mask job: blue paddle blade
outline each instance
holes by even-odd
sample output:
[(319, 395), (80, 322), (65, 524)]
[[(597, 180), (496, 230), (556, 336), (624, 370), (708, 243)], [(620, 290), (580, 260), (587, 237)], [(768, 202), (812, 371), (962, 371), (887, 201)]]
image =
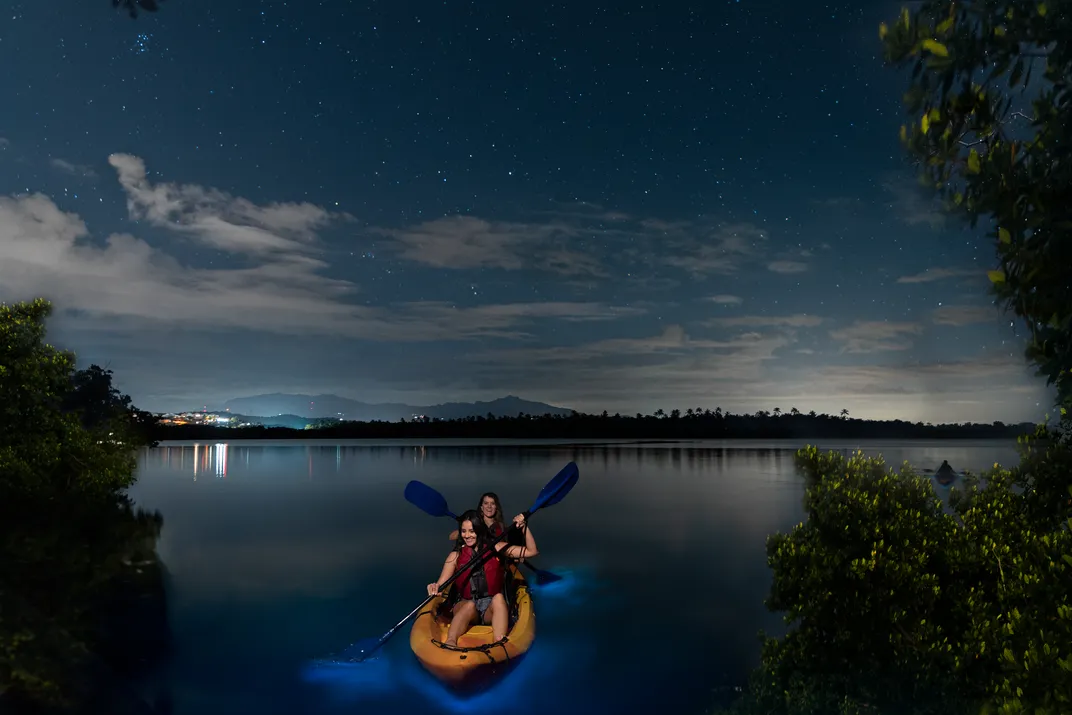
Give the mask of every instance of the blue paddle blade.
[(538, 495), (532, 506), (528, 511), (532, 513), (546, 506), (556, 503), (561, 500), (576, 483), (579, 476), (579, 471), (577, 466), (574, 462), (570, 462), (554, 477), (548, 482)]
[(332, 659), (337, 662), (361, 662), (366, 660), (366, 654), (370, 654), (376, 649), (379, 644), (380, 639), (372, 638), (367, 638), (356, 642), (345, 648), (338, 658)]
[(579, 480), (579, 473), (575, 471), (571, 476), (543, 505), (544, 508), (557, 504), (569, 493)]
[(412, 480), (406, 485), (404, 493), (405, 499), (430, 515), (435, 516), (445, 516), (456, 517), (450, 510), (445, 499), (439, 492), (417, 480)]
[(525, 564), (533, 571), (537, 585), (541, 586), (561, 580), (562, 576), (531, 566), (526, 560)]

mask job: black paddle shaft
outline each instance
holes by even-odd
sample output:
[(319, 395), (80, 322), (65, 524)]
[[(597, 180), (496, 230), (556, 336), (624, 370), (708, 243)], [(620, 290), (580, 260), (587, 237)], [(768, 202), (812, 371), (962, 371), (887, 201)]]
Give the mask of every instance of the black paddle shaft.
[[(395, 632), (409, 621), (438, 595), (438, 593), (428, 597), (404, 618), (388, 631), (370, 648), (362, 653), (361, 657), (352, 660), (361, 661), (384, 644)], [(494, 542), (479, 556), (460, 568), (449, 578), (439, 586), (439, 592), (451, 584), (469, 569), (481, 566), (497, 553)]]

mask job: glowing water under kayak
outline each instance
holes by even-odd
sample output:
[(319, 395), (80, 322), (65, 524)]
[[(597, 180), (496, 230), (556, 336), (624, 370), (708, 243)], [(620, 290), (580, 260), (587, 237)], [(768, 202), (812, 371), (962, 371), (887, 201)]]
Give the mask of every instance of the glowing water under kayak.
[(422, 666), (444, 684), (456, 690), (469, 690), (479, 688), (500, 677), (530, 649), (535, 637), (535, 615), (528, 585), (523, 575), (514, 563), (507, 568), (506, 588), (511, 615), (510, 626), (505, 639), (494, 643), (491, 625), (473, 625), (459, 638), (457, 647), (444, 646), (452, 614), (442, 607), (448, 594), (441, 594), (431, 601), (416, 617), (410, 631), (410, 647)]

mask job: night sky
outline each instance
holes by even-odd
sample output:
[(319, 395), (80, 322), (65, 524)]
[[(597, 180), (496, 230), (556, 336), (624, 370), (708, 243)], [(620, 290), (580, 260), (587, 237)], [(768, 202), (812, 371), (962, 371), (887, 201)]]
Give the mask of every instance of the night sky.
[(1040, 419), (1051, 395), (1022, 359), (1022, 328), (992, 303), (985, 272), (997, 262), (988, 239), (946, 218), (920, 193), (897, 140), (905, 78), (883, 67), (877, 25), (897, 15), (897, 3), (730, 1), (682, 3), (341, 2), (167, 0), (158, 12), (131, 19), (104, 0), (16, 2), (0, 20), (0, 301), (48, 297), (57, 305), (49, 336), (58, 345), (115, 371), (117, 385), (146, 410), (182, 409), (265, 392), (328, 392), (366, 400), (424, 404), (515, 395), (587, 411), (636, 412), (704, 407), (749, 412), (778, 407), (939, 422)]

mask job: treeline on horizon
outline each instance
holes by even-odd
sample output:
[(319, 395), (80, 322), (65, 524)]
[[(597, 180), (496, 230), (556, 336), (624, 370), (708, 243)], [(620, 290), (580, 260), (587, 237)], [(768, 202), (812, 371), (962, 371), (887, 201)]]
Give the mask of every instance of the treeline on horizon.
[(458, 419), (423, 419), (411, 421), (341, 421), (328, 418), (310, 421), (304, 428), (257, 425), (235, 428), (200, 425), (157, 425), (152, 432), (155, 440), (201, 439), (300, 439), (319, 438), (354, 439), (438, 438), (581, 439), (800, 439), (808, 438), (971, 439), (1012, 439), (1034, 432), (1034, 423), (1007, 424), (1000, 422), (933, 425), (921, 422), (850, 419), (846, 410), (839, 416), (794, 410), (783, 413), (779, 409), (739, 415), (715, 410), (657, 411), (653, 414), (630, 416), (573, 412), (569, 415), (558, 415), (474, 416)]

